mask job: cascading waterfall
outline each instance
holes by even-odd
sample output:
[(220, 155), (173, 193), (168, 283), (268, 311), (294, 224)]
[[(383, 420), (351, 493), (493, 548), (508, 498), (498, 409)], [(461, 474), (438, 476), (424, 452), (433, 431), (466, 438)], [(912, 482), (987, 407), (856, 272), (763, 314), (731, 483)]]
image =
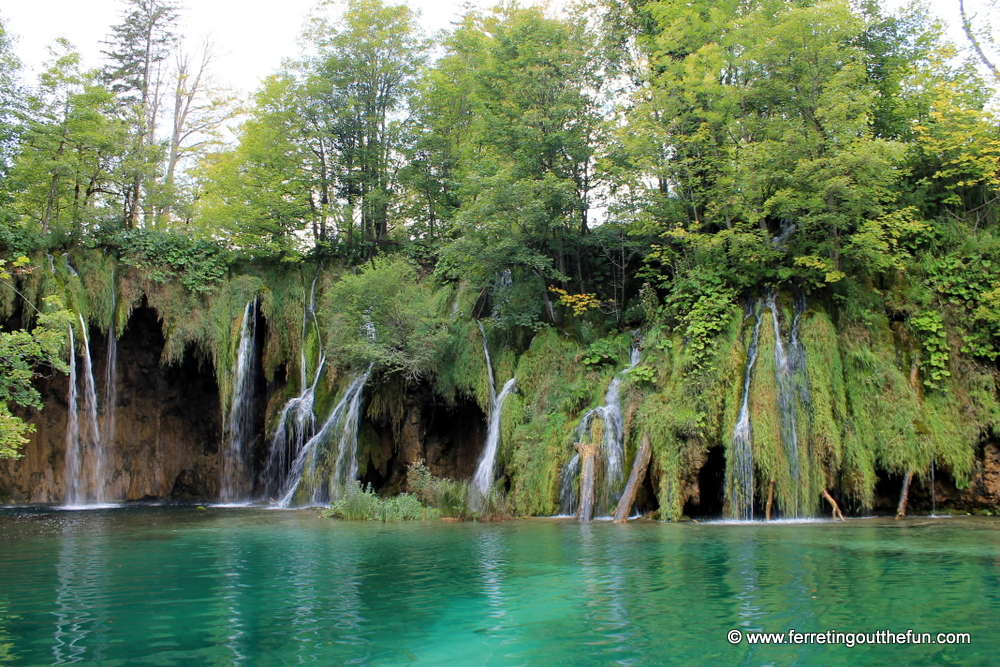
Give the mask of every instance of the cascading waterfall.
[[(494, 374), (487, 336), (481, 321), (476, 320), (482, 334), (490, 397), (490, 411), (486, 443), (477, 465), (477, 470), (472, 479), (471, 486), (474, 497), (481, 499), (486, 495), (494, 481), (494, 464), (500, 441), (500, 431), (502, 412), (502, 406), (508, 394), (516, 389), (516, 376), (505, 383), (499, 395), (496, 392)], [(509, 280), (509, 272), (504, 274)]]
[(486, 443), (478, 463), (476, 472), (472, 479), (471, 487), (474, 494), (480, 498), (485, 497), (494, 482), (494, 467), (496, 455), (500, 444), (500, 433), (502, 410), (503, 404), (509, 394), (516, 389), (516, 376), (507, 381), (491, 406), (491, 412)]
[(255, 378), (253, 360), (256, 332), (255, 322), (256, 302), (256, 298), (247, 304), (242, 322), (234, 375), (232, 404), (229, 411), (228, 436), (222, 455), (220, 489), (220, 500), (224, 503), (234, 503), (248, 500), (250, 491), (249, 465), (250, 441), (252, 434), (252, 401)]
[(794, 517), (799, 517), (799, 490), (800, 474), (799, 454), (796, 423), (796, 395), (795, 378), (798, 353), (795, 346), (801, 347), (797, 334), (798, 313), (795, 318), (790, 343), (792, 354), (786, 353), (781, 334), (775, 294), (767, 298), (767, 306), (771, 312), (775, 340), (774, 347), (775, 370), (782, 441), (789, 466), (793, 492), (793, 506), (785, 509), (787, 514)]
[(81, 485), (81, 458), (79, 432), (75, 344), (73, 327), (71, 324), (68, 328), (69, 352), (69, 358), (68, 362), (69, 370), (68, 398), (65, 467), (64, 472), (66, 492), (65, 497), (66, 504), (71, 506), (83, 504)]
[(82, 353), (83, 365), (83, 386), (85, 427), (81, 432), (78, 380), (76, 361), (74, 328), (69, 326), (70, 365), (67, 421), (65, 478), (67, 506), (84, 506), (105, 501), (106, 487), (107, 449), (101, 435), (98, 414), (99, 408), (87, 327), (83, 317), (78, 315), (83, 337)]
[[(115, 326), (113, 321), (107, 331), (107, 354), (105, 362), (105, 371), (103, 401), (104, 411), (101, 429), (102, 438), (101, 443), (101, 451), (106, 463), (112, 447), (113, 448), (116, 429), (118, 340), (115, 335)], [(110, 472), (105, 465), (103, 475), (105, 491), (107, 486), (107, 476)]]
[(574, 483), (577, 479), (580, 473), (580, 457), (577, 451), (561, 471), (560, 480), (560, 514), (566, 516), (572, 516), (576, 514), (578, 508), (577, 497), (574, 488)]
[(98, 413), (98, 402), (87, 326), (81, 314), (79, 318), (83, 339), (83, 365), (84, 399), (87, 428), (87, 444), (85, 448), (89, 453), (89, 457), (92, 462), (87, 473), (89, 492), (88, 499), (100, 503), (104, 498), (106, 457), (99, 426)]
[(756, 360), (760, 328), (763, 319), (757, 314), (748, 353), (748, 358), (743, 389), (743, 398), (737, 422), (732, 436), (727, 484), (730, 491), (730, 510), (735, 518), (746, 520), (753, 520), (754, 484), (752, 446), (752, 432), (749, 411), (749, 397), (753, 368)]
[[(641, 348), (637, 345), (631, 348), (629, 365), (612, 378), (604, 397), (604, 404), (585, 413), (577, 430), (577, 442), (585, 442), (589, 436), (593, 421), (597, 416), (603, 421), (603, 434), (600, 445), (600, 456), (604, 463), (604, 486), (601, 492), (600, 500), (603, 508), (610, 512), (620, 496), (624, 479), (623, 471), (624, 447), (623, 417), (620, 402), (620, 387), (625, 375), (641, 363)], [(560, 484), (560, 506), (563, 514), (575, 514), (577, 507), (577, 501), (573, 482), (580, 473), (580, 456), (577, 452), (562, 472)]]
[(315, 390), (325, 365), (325, 357), (320, 357), (312, 383), (303, 385), (303, 389), (300, 395), (289, 400), (283, 408), (280, 414), (276, 431), (272, 441), (264, 476), (268, 494), (272, 495), (280, 493), (285, 487), (294, 462), (306, 445), (315, 434), (315, 414), (314, 410)]
[[(312, 499), (314, 504), (323, 504), (340, 497), (345, 485), (357, 479), (358, 469), (358, 460), (357, 456), (358, 432), (363, 393), (363, 389), (371, 372), (371, 365), (363, 376), (358, 379), (356, 388), (349, 387), (347, 393), (350, 397), (342, 423), (340, 437), (337, 450), (336, 467), (326, 486), (314, 485)], [(313, 457), (313, 467), (315, 471), (317, 457)]]
[[(293, 464), (305, 446), (316, 433), (315, 392), (322, 375), (326, 362), (315, 314), (314, 280), (309, 301), (303, 313), (302, 337), (303, 343), (300, 355), (300, 394), (287, 402), (280, 413), (276, 430), (270, 445), (268, 459), (264, 473), (265, 490), (269, 497), (281, 496), (287, 485)], [(312, 380), (308, 380), (308, 361), (305, 343), (310, 322), (314, 323), (318, 344), (316, 364)]]
[[(296, 498), (308, 497), (308, 504), (324, 504), (339, 498), (345, 485), (357, 477), (357, 435), (364, 387), (372, 371), (370, 367), (351, 382), (319, 431), (303, 444), (291, 465), (279, 498), (276, 503), (279, 507), (289, 507)], [(336, 456), (330, 471), (330, 446), (338, 433)]]

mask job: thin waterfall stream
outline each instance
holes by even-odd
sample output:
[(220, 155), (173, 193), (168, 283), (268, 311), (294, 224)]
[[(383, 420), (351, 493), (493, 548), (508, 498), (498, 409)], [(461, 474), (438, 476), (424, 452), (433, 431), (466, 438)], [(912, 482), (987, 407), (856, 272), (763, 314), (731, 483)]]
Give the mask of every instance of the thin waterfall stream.
[(306, 341), (310, 323), (315, 327), (318, 348), (315, 368), (312, 379), (308, 378), (308, 356), (305, 342), (300, 349), (300, 393), (286, 402), (281, 411), (275, 433), (271, 441), (264, 473), (265, 492), (270, 499), (282, 497), (285, 490), (297, 481), (290, 478), (293, 465), (305, 446), (316, 433), (315, 392), (326, 365), (326, 361), (315, 313), (315, 279), (309, 299), (303, 313), (302, 340)]
[[(284, 508), (290, 507), (297, 498), (308, 497), (308, 504), (324, 504), (339, 498), (346, 484), (354, 480), (357, 474), (357, 433), (362, 403), (363, 389), (370, 376), (372, 368), (370, 367), (352, 380), (318, 432), (307, 440), (298, 451), (283, 485), (280, 496), (275, 505)], [(338, 432), (336, 457), (330, 470), (330, 446)]]
[(68, 328), (69, 354), (68, 364), (69, 368), (67, 410), (66, 449), (64, 473), (65, 493), (65, 501), (68, 506), (78, 506), (84, 503), (81, 486), (81, 456), (79, 434), (77, 383), (75, 342), (73, 327), (71, 323)]
[[(600, 418), (603, 423), (603, 433), (598, 454), (604, 462), (604, 483), (599, 500), (601, 509), (610, 512), (620, 496), (624, 479), (623, 466), (625, 451), (623, 420), (620, 401), (620, 388), (626, 374), (638, 366), (641, 361), (641, 350), (639, 344), (631, 347), (628, 366), (614, 375), (606, 391), (603, 404), (585, 413), (577, 430), (576, 440), (583, 443), (589, 438), (594, 418)], [(567, 515), (576, 514), (578, 507), (578, 498), (574, 488), (574, 480), (580, 475), (581, 469), (580, 455), (577, 451), (563, 470), (560, 482), (560, 513)], [(597, 466), (591, 466), (592, 472)]]
[(731, 460), (729, 465), (727, 485), (730, 491), (730, 511), (735, 518), (748, 521), (753, 519), (754, 487), (752, 444), (752, 431), (749, 412), (749, 397), (753, 368), (756, 361), (760, 329), (762, 318), (758, 313), (748, 313), (748, 318), (753, 314), (756, 320), (747, 354), (747, 366), (745, 374), (741, 407), (732, 437), (730, 450)]
[(224, 503), (237, 503), (249, 500), (251, 480), (249, 474), (250, 441), (252, 437), (252, 410), (253, 390), (255, 383), (253, 359), (256, 334), (255, 317), (257, 300), (253, 299), (247, 305), (244, 311), (234, 373), (233, 393), (228, 422), (228, 435), (222, 454), (220, 488), (220, 501)]
[(495, 475), (494, 469), (496, 456), (499, 449), (502, 411), (503, 404), (509, 394), (516, 389), (516, 375), (505, 383), (492, 405), (486, 442), (478, 463), (476, 472), (473, 477), (471, 487), (474, 494), (481, 498), (486, 496), (493, 484)]
[(771, 294), (768, 298), (766, 304), (771, 313), (775, 341), (774, 345), (775, 377), (778, 394), (778, 406), (781, 428), (781, 438), (789, 465), (793, 494), (793, 506), (785, 509), (786, 515), (793, 517), (800, 517), (799, 504), (800, 470), (796, 418), (795, 374), (798, 339), (797, 331), (798, 314), (794, 320), (790, 344), (792, 354), (787, 354), (782, 338), (775, 295)]
[(79, 318), (83, 340), (83, 367), (84, 399), (87, 433), (83, 451), (88, 452), (89, 466), (84, 461), (83, 474), (88, 483), (87, 501), (100, 502), (104, 500), (105, 475), (106, 458), (98, 420), (98, 401), (87, 325), (81, 314)]
[[(77, 374), (76, 359), (76, 344), (73, 325), (69, 327), (70, 360), (66, 440), (66, 457), (64, 473), (66, 506), (81, 507), (106, 502), (108, 463), (107, 458), (108, 450), (102, 437), (99, 416), (99, 406), (87, 325), (82, 315), (78, 315), (82, 336), (82, 373)], [(80, 389), (78, 385), (81, 380), (83, 385), (83, 429), (80, 420)]]
[(494, 473), (496, 455), (499, 449), (502, 411), (503, 404), (509, 394), (516, 389), (516, 375), (505, 383), (499, 395), (496, 392), (494, 374), (489, 346), (485, 330), (481, 321), (476, 320), (482, 334), (490, 397), (490, 409), (486, 442), (482, 453), (477, 464), (477, 468), (471, 482), (471, 490), (477, 502), (481, 501), (488, 493), (494, 482)]

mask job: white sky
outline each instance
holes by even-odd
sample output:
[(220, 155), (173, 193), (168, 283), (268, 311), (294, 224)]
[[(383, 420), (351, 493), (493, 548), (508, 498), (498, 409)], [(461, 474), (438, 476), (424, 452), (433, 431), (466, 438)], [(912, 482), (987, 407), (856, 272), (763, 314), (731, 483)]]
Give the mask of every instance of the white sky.
[[(175, 0), (181, 7), (181, 32), (188, 50), (196, 53), (206, 38), (211, 40), (218, 59), (213, 68), (216, 80), (245, 93), (255, 89), (260, 79), (274, 72), (283, 59), (297, 56), (299, 51), (296, 41), (308, 13), (316, 4), (316, 0), (282, 0), (278, 2), (259, 0)], [(97, 67), (101, 61), (101, 41), (107, 38), (111, 26), (120, 22), (122, 4), (117, 0), (0, 0), (0, 15), (5, 21), (8, 32), (17, 39), (15, 50), (25, 65), (27, 82), (33, 82), (32, 71), (38, 72), (48, 56), (47, 48), (59, 37), (65, 37), (82, 53), (86, 67)], [(410, 0), (410, 6), (420, 11), (422, 22), (429, 35), (448, 26), (462, 10), (463, 0)]]
[[(213, 67), (213, 79), (242, 93), (252, 92), (261, 78), (274, 72), (284, 58), (295, 57), (299, 52), (296, 42), (306, 16), (317, 0), (283, 0), (276, 2), (261, 0), (175, 0), (184, 7), (181, 14), (182, 31), (188, 51), (196, 51), (206, 38), (211, 39), (218, 60)], [(6, 22), (9, 33), (17, 38), (16, 51), (26, 67), (25, 81), (33, 84), (34, 74), (47, 58), (47, 48), (59, 37), (66, 37), (83, 54), (86, 67), (96, 67), (101, 63), (101, 41), (107, 37), (110, 26), (120, 21), (121, 3), (117, 0), (0, 0), (0, 15)], [(496, 0), (410, 0), (409, 5), (421, 12), (423, 25), (429, 34), (448, 27), (467, 4), (492, 6)], [(958, 0), (931, 0), (932, 12), (957, 24)], [(957, 25), (953, 25), (951, 32), (954, 40), (962, 38)], [(889, 7), (898, 7), (907, 0), (888, 0)], [(980, 4), (978, 0), (968, 0), (969, 5)]]

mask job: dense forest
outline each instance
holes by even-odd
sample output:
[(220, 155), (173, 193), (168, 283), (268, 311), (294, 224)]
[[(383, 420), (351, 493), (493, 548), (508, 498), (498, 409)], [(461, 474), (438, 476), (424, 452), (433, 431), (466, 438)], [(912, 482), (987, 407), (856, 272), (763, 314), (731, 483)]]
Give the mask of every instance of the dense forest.
[[(0, 454), (16, 458), (42, 400), (34, 376), (77, 377), (70, 344), (90, 365), (89, 336), (122, 337), (139, 309), (153, 309), (163, 333), (162, 365), (195, 358), (217, 378), (223, 438), (233, 439), (248, 325), (257, 323), (263, 405), (258, 450), (242, 464), (256, 497), (275, 497), (304, 444), (325, 433), (334, 412), (355, 404), (355, 468), (311, 463), (309, 474), (366, 479), (378, 492), (459, 493), (439, 478), (469, 476), (469, 466), (446, 465), (404, 445), (415, 395), (497, 427), (495, 490), (509, 514), (542, 515), (578, 511), (581, 495), (593, 494), (597, 513), (611, 513), (644, 440), (652, 458), (641, 506), (674, 520), (699, 503), (735, 517), (816, 515), (836, 499), (846, 512), (872, 508), (880, 480), (949, 478), (959, 490), (969, 485), (1000, 426), (996, 363), (1000, 346), (1000, 121), (994, 113), (990, 45), (963, 5), (968, 58), (919, 4), (891, 14), (874, 2), (610, 0), (559, 14), (513, 4), (466, 12), (446, 35), (422, 35), (412, 9), (378, 0), (349, 0), (333, 18), (312, 20), (303, 35), (303, 49), (244, 102), (212, 84), (210, 51), (191, 54), (178, 35), (178, 9), (164, 0), (125, 0), (121, 23), (109, 28), (103, 64), (92, 69), (62, 40), (36, 82), (22, 80), (11, 37), (0, 29), (0, 250), (6, 261), (0, 307), (7, 331), (0, 342)], [(597, 492), (575, 476), (591, 464)], [(711, 499), (705, 477), (713, 469), (722, 481)], [(475, 459), (484, 445), (480, 436), (464, 445)], [(288, 426), (292, 407), (310, 417)], [(375, 434), (394, 433), (388, 450)]]

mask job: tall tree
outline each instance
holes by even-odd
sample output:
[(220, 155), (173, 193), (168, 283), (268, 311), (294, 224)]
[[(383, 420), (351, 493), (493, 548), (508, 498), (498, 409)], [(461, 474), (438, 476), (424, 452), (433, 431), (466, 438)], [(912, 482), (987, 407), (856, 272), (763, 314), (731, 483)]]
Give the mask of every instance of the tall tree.
[(156, 217), (158, 225), (167, 222), (169, 217), (177, 213), (180, 196), (178, 185), (179, 170), (186, 163), (194, 163), (209, 150), (221, 143), (220, 130), (226, 122), (234, 117), (237, 109), (235, 97), (212, 84), (209, 69), (214, 60), (211, 44), (205, 43), (197, 59), (180, 49), (176, 54), (172, 83), (169, 133), (162, 181), (156, 195)]
[[(12, 163), (17, 143), (17, 138), (20, 127), (20, 117), (23, 111), (23, 94), (18, 77), (22, 65), (13, 51), (13, 38), (7, 31), (2, 17), (0, 17), (0, 182), (4, 178)], [(0, 185), (0, 192), (5, 189)]]
[(402, 129), (416, 73), (424, 61), (427, 44), (420, 34), (415, 13), (405, 5), (389, 5), (379, 0), (350, 0), (340, 20), (334, 23), (320, 22), (315, 25), (311, 35), (318, 47), (318, 57), (309, 65), (314, 77), (313, 88), (320, 96), (330, 116), (328, 124), (337, 153), (341, 197), (346, 201), (352, 220), (356, 207), (364, 242), (378, 244), (385, 241), (389, 232), (390, 212), (396, 193), (396, 176), (401, 163), (404, 136)]
[(155, 178), (159, 157), (155, 141), (165, 74), (164, 64), (177, 40), (176, 29), (178, 15), (175, 6), (163, 0), (123, 0), (124, 8), (122, 22), (112, 27), (105, 54), (110, 64), (105, 73), (105, 79), (123, 105), (132, 128), (132, 138), (128, 168), (130, 177), (123, 204), (124, 217), (128, 226), (135, 226), (141, 212), (152, 213), (142, 202), (144, 182)]
[(11, 171), (11, 182), (18, 191), (14, 206), (26, 219), (35, 221), (44, 233), (57, 228), (60, 232), (79, 233), (96, 223), (101, 212), (107, 207), (117, 203), (120, 193), (115, 184), (117, 170), (122, 160), (122, 145), (127, 142), (124, 123), (116, 118), (114, 96), (100, 82), (97, 72), (80, 70), (80, 55), (65, 40), (59, 40), (51, 66), (41, 74), (37, 91), (28, 98), (28, 115), (25, 122), (21, 150)]
[(446, 275), (472, 277), (482, 286), (509, 267), (520, 267), (525, 278), (564, 281), (571, 272), (581, 276), (580, 238), (587, 233), (590, 202), (595, 185), (594, 156), (602, 131), (599, 100), (601, 78), (595, 43), (583, 19), (552, 19), (539, 9), (508, 5), (486, 13), (470, 12), (446, 44), (447, 52), (428, 76), (422, 98), (428, 124), (434, 129), (424, 140), (436, 139), (437, 161), (444, 168), (442, 190), (458, 201), (453, 240), (442, 251), (439, 270)]

